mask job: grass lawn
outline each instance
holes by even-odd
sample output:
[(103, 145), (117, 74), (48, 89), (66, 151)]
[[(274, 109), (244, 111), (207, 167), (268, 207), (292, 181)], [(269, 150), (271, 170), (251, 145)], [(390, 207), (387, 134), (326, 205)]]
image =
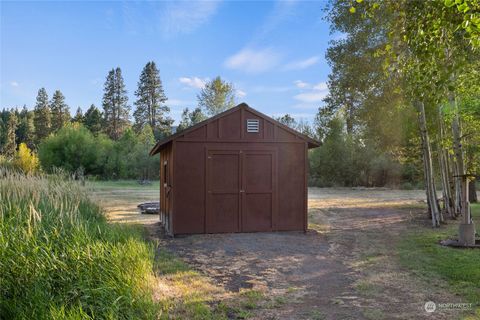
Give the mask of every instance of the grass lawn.
[[(439, 245), (440, 240), (451, 238), (457, 238), (459, 221), (448, 221), (448, 224), (438, 229), (426, 229), (428, 228), (417, 229), (407, 234), (400, 244), (399, 248), (400, 260), (401, 264), (409, 268), (422, 277), (429, 279), (436, 278), (440, 278), (448, 282), (451, 291), (460, 296), (459, 301), (441, 301), (441, 303), (449, 303), (468, 302), (473, 304), (473, 308), (476, 309), (476, 316), (472, 318), (467, 317), (466, 319), (478, 319), (480, 315), (480, 249), (462, 249), (446, 247)], [(480, 227), (480, 204), (472, 204), (472, 215), (478, 231)]]
[(93, 188), (98, 189), (148, 189), (148, 190), (152, 189), (159, 190), (159, 186), (160, 184), (158, 179), (153, 179), (149, 185), (143, 185), (139, 184), (137, 180), (116, 180), (100, 181), (102, 180), (94, 181), (88, 181), (87, 184), (92, 186)]

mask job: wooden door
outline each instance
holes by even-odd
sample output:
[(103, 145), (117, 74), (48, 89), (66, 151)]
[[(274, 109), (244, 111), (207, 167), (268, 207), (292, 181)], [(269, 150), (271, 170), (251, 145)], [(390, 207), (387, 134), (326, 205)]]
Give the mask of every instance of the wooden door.
[(242, 191), (241, 229), (243, 232), (264, 231), (271, 231), (273, 228), (274, 215), (275, 177), (275, 153), (272, 151), (249, 151), (247, 150), (242, 152)]
[(241, 163), (240, 151), (233, 150), (219, 151), (209, 150), (207, 157), (207, 188), (206, 203), (207, 207), (206, 218), (206, 233), (240, 232), (239, 216), (240, 212)]

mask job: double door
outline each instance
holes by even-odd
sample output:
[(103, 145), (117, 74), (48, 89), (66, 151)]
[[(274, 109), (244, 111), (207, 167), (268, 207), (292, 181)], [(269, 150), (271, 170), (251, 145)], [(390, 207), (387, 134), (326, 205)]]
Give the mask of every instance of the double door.
[(274, 229), (276, 170), (275, 165), (276, 161), (275, 150), (207, 150), (206, 184), (206, 233), (270, 231)]

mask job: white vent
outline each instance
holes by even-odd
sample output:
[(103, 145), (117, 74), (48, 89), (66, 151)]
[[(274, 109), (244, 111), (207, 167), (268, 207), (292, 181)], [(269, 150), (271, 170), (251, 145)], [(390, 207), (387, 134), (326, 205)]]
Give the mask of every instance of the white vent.
[(247, 132), (250, 133), (258, 133), (259, 131), (259, 120), (257, 119), (248, 119), (246, 120), (247, 124)]

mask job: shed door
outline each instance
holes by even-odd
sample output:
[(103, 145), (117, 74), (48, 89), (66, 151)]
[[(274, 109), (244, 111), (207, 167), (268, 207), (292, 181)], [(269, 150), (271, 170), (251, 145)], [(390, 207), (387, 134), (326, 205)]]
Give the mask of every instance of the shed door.
[(208, 154), (207, 175), (207, 194), (206, 233), (231, 232), (269, 231), (273, 229), (275, 171), (275, 151), (231, 150), (216, 151), (210, 150)]
[(273, 151), (244, 151), (242, 158), (243, 187), (242, 194), (242, 232), (263, 231), (271, 231), (273, 227), (274, 197), (274, 182), (275, 176), (274, 172), (275, 154)]
[(207, 192), (206, 233), (233, 232), (239, 232), (240, 197), (241, 176), (240, 173), (241, 160), (239, 151), (208, 151), (207, 178)]

